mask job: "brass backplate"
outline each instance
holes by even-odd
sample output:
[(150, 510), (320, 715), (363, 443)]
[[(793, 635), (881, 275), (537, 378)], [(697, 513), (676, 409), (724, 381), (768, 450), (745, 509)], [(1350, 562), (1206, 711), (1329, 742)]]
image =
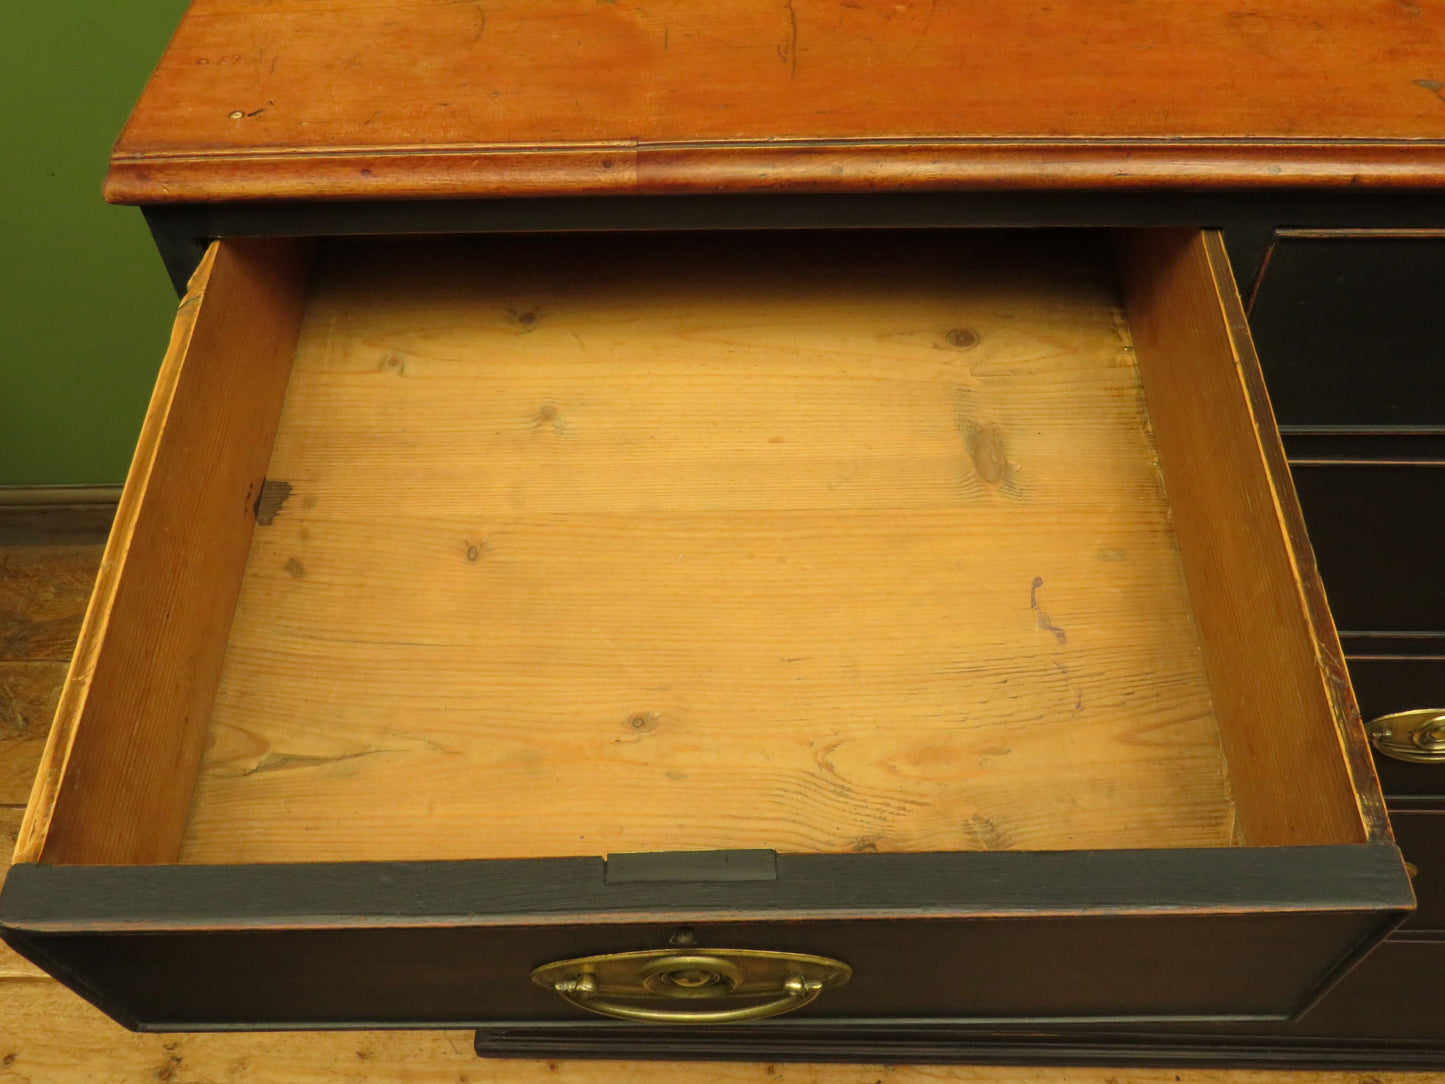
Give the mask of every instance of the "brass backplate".
[(1445, 708), (1408, 711), (1382, 716), (1367, 723), (1367, 731), (1377, 751), (1393, 758), (1418, 763), (1445, 763)]
[(684, 1000), (776, 996), (799, 982), (821, 990), (843, 984), (852, 974), (848, 965), (838, 960), (806, 954), (747, 949), (713, 948), (682, 951), (667, 949), (605, 954), (564, 960), (543, 965), (530, 972), (533, 982), (565, 994), (584, 987), (588, 996), (648, 1000)]

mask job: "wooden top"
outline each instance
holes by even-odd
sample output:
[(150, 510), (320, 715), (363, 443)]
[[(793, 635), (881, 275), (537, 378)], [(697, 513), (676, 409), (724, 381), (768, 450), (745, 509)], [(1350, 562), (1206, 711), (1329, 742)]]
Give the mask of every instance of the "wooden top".
[(467, 2), (330, 0), (194, 0), (115, 148), (105, 196), (113, 202), (146, 203), (271, 199), (381, 199), (515, 195), (1014, 188), (1312, 186), (1434, 187), (1445, 183), (1445, 7), (1411, 0), (1323, 4), (1309, 0), (1184, 0), (1101, 4), (1090, 0), (776, 0), (703, 5), (687, 0), (493, 0)]

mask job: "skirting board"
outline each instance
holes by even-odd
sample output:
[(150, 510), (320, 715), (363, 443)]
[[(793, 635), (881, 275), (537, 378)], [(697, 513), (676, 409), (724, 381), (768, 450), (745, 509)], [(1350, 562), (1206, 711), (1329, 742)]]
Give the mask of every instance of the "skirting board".
[(119, 484), (101, 485), (0, 486), (0, 545), (23, 545), (103, 542), (110, 529), (122, 488)]

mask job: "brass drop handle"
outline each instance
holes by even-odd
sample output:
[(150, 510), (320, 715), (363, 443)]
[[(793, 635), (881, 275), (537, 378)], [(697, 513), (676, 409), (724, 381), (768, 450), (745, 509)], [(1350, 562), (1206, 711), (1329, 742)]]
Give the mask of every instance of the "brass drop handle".
[(795, 978), (785, 980), (783, 997), (757, 1004), (730, 1009), (695, 1011), (634, 1006), (596, 997), (596, 984), (593, 976), (587, 975), (574, 980), (560, 982), (552, 988), (569, 1003), (596, 1013), (622, 1019), (663, 1023), (730, 1023), (761, 1019), (800, 1008), (814, 1000), (823, 989), (821, 983)]
[(1445, 763), (1445, 709), (1423, 709), (1384, 715), (1367, 723), (1367, 732), (1377, 751), (1396, 759), (1419, 763)]
[[(531, 979), (539, 985), (551, 989), (572, 1005), (601, 1015), (643, 1022), (693, 1024), (720, 1024), (762, 1019), (801, 1008), (815, 1000), (825, 989), (845, 983), (852, 974), (847, 964), (826, 957), (759, 950), (713, 949), (684, 953), (662, 950), (610, 954), (552, 962), (532, 970)], [(766, 1000), (737, 1007), (683, 1008), (676, 1003), (757, 998)], [(671, 1007), (661, 1007), (657, 1002), (671, 1002)]]

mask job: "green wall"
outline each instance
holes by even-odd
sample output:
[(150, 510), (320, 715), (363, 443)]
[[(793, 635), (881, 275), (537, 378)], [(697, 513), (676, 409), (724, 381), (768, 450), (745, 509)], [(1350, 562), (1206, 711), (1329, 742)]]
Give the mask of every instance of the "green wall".
[(122, 481), (167, 338), (176, 299), (137, 209), (106, 206), (99, 195), (109, 149), (185, 6), (183, 0), (93, 1), (79, 4), (7, 3), (0, 31), (0, 146), (5, 150), (0, 186), (0, 332), (3, 336), (0, 382), (0, 486)]

